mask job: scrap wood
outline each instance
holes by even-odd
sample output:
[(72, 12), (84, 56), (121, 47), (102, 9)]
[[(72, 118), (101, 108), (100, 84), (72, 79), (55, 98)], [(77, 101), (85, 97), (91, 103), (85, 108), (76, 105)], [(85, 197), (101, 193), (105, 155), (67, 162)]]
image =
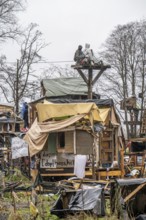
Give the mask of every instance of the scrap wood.
[(33, 202), (30, 201), (30, 213), (35, 219), (37, 217), (39, 212), (37, 208), (33, 203)]
[(36, 189), (32, 189), (31, 197), (31, 201), (32, 201), (34, 205), (36, 205), (38, 200), (38, 196), (35, 190)]
[(73, 183), (75, 190), (78, 190), (80, 188), (81, 184), (79, 183)]
[(22, 184), (22, 181), (18, 181), (20, 182), (12, 183), (8, 184), (3, 190), (3, 192), (12, 190), (13, 189)]
[(107, 181), (106, 185), (105, 185), (104, 189), (105, 191), (108, 187), (110, 183), (110, 181)]
[(13, 190), (12, 192), (12, 196), (17, 200), (15, 201), (20, 201), (20, 200), (17, 195)]
[[(105, 180), (99, 180), (87, 179), (83, 179), (83, 182), (88, 182), (95, 183), (93, 182), (98, 183), (108, 184), (106, 183), (109, 181)], [(79, 182), (82, 180), (80, 179), (70, 179), (68, 180), (62, 180), (65, 182), (69, 182), (74, 183), (75, 182)]]
[[(88, 179), (90, 180), (84, 179), (71, 179), (69, 180), (65, 180), (59, 181), (59, 186), (66, 188), (74, 189), (77, 190), (81, 188), (82, 184), (87, 184), (85, 183), (91, 184), (89, 183), (93, 184), (92, 183), (100, 184), (104, 184), (106, 186), (103, 188), (107, 189), (110, 182), (109, 181), (99, 180), (101, 181), (97, 180), (94, 180), (90, 179), (92, 180)], [(65, 183), (72, 184), (73, 186), (65, 184)]]
[(14, 185), (16, 185), (21, 182), (22, 184), (22, 181), (19, 181), (15, 182), (6, 182), (7, 188), (9, 186), (10, 187)]
[(74, 189), (74, 187), (72, 186), (67, 185), (63, 184), (60, 184), (60, 186), (66, 188), (70, 188)]
[(77, 187), (77, 189), (81, 188), (81, 184), (82, 185), (84, 180), (82, 179), (80, 179), (80, 181), (76, 187)]
[(125, 197), (124, 202), (126, 202), (132, 197), (146, 185), (146, 181), (145, 183), (143, 183), (140, 185), (128, 195)]

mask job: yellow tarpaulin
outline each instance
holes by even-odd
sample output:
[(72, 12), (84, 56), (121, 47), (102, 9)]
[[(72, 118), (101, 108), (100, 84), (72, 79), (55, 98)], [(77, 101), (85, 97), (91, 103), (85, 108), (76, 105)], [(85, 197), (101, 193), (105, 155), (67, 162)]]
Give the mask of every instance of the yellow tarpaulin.
[(111, 110), (111, 122), (113, 126), (119, 126), (120, 124), (117, 120), (115, 110), (113, 107)]
[[(109, 123), (109, 119), (113, 124), (118, 124), (116, 119), (115, 112), (110, 108), (104, 108), (98, 109), (98, 108), (95, 103), (79, 103), (57, 104), (48, 103), (42, 104), (40, 103), (36, 105), (37, 109), (39, 121), (39, 123), (36, 119), (35, 121), (29, 130), (26, 134), (24, 138), (24, 140), (28, 143), (30, 156), (32, 156), (36, 154), (42, 150), (47, 140), (49, 133), (57, 130), (62, 129), (71, 125), (83, 118), (87, 118), (87, 116), (91, 123), (94, 121), (102, 121), (105, 126)], [(60, 117), (60, 118), (65, 116), (69, 118), (67, 118), (62, 120), (55, 121), (55, 120), (46, 121), (46, 120)], [(112, 122), (111, 120), (110, 116), (111, 118), (112, 116)]]
[(46, 104), (39, 103), (36, 105), (38, 116), (39, 122), (42, 122), (48, 120), (48, 119), (65, 117), (77, 115), (81, 114), (85, 114), (90, 117), (95, 121), (102, 121), (101, 116), (100, 118), (99, 110), (95, 103), (76, 103), (58, 104), (54, 104), (50, 103)]
[(109, 112), (110, 114), (110, 108), (102, 108), (100, 109), (99, 107), (100, 116), (104, 125), (107, 125), (109, 123), (110, 117)]
[(118, 121), (117, 122), (116, 114), (114, 108), (99, 108), (100, 116), (102, 120), (102, 122), (104, 125), (108, 125), (109, 124), (109, 120), (110, 121), (112, 125), (117, 126), (119, 126), (120, 125)]

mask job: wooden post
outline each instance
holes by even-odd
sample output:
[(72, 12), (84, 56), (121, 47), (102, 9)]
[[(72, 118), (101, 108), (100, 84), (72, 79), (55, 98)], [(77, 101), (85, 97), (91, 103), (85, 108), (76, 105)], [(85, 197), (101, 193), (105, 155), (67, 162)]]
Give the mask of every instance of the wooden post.
[(17, 60), (17, 66), (16, 75), (15, 88), (15, 96), (16, 102), (15, 100), (16, 110), (16, 114), (20, 113), (19, 112), (19, 98), (18, 94), (19, 90), (18, 92), (19, 88), (19, 60)]
[(89, 78), (88, 83), (88, 99), (92, 99), (92, 84), (93, 72), (91, 68), (88, 70), (88, 80)]
[[(107, 68), (111, 68), (110, 65), (97, 64), (92, 66), (90, 65), (81, 65), (77, 64), (72, 66), (70, 66), (77, 70), (80, 75), (84, 81), (87, 85), (88, 89), (88, 99), (92, 99), (93, 97), (92, 92), (92, 88), (93, 86), (102, 74)], [(94, 166), (95, 161), (94, 159), (95, 153), (93, 148), (92, 157), (92, 177), (95, 178), (95, 164)], [(93, 79), (93, 70), (99, 70), (99, 71)], [(87, 70), (88, 72), (88, 78), (87, 78), (85, 73), (81, 70)]]
[(121, 161), (120, 159), (121, 163), (120, 166), (121, 164), (121, 177), (123, 178), (125, 174), (124, 163), (124, 149), (121, 149), (120, 152)]
[(95, 179), (96, 178), (95, 175), (95, 159), (94, 158), (95, 154), (94, 145), (93, 143), (92, 156), (92, 178)]
[[(92, 88), (94, 84), (95, 84), (102, 74), (107, 68), (111, 68), (111, 66), (110, 65), (96, 64), (92, 66), (88, 65), (80, 65), (78, 64), (70, 66), (77, 70), (80, 75), (83, 79), (86, 84), (87, 84), (88, 88), (88, 99), (92, 99)], [(93, 70), (98, 70), (98, 72), (93, 79)], [(87, 70), (88, 72), (88, 78), (87, 78), (85, 73), (81, 70)]]

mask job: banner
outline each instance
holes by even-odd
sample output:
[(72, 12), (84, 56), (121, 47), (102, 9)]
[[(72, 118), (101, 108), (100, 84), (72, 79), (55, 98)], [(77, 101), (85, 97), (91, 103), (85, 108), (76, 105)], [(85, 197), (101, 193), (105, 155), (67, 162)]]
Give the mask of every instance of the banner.
[(22, 157), (28, 156), (28, 145), (24, 140), (17, 137), (13, 137), (15, 138), (12, 138), (12, 143), (11, 147), (12, 153), (12, 159), (16, 159)]
[(51, 155), (50, 153), (46, 151), (42, 151), (41, 154), (40, 163), (40, 167), (43, 168), (58, 168), (69, 167), (73, 167), (74, 165), (74, 155), (72, 154), (65, 154), (65, 153), (63, 154), (59, 153), (55, 155)]

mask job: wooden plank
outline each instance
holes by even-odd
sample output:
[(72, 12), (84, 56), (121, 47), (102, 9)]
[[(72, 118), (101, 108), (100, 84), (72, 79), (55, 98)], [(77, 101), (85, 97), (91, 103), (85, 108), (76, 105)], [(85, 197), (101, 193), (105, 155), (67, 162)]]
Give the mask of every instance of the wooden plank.
[(103, 131), (106, 132), (107, 131), (111, 132), (115, 129), (111, 128), (107, 128)]
[(128, 123), (130, 125), (141, 125), (141, 121), (126, 121), (128, 122), (124, 121), (124, 124)]
[(94, 66), (89, 65), (85, 64), (87, 65), (74, 64), (76, 65), (71, 65), (71, 67), (78, 70), (79, 69), (87, 69), (85, 70), (93, 68), (91, 69), (95, 70), (100, 70), (104, 68), (107, 69), (107, 68), (111, 68), (111, 66), (109, 65), (103, 65), (99, 64), (101, 65), (97, 64), (93, 65)]
[(103, 142), (108, 141), (112, 141), (114, 139), (111, 137), (103, 137), (101, 141)]
[(51, 171), (52, 173), (53, 169), (54, 169), (55, 172), (60, 171), (64, 171), (64, 169), (63, 168), (53, 168), (51, 169), (46, 169), (46, 171)]
[(120, 156), (121, 158), (120, 163), (121, 173), (121, 177), (124, 178), (125, 173), (124, 160), (124, 149), (121, 149), (120, 152)]
[(145, 152), (132, 152), (128, 153), (125, 153), (125, 155), (129, 156), (133, 156), (133, 155), (137, 156), (141, 156), (145, 155)]
[(131, 198), (139, 191), (146, 185), (146, 182), (140, 185), (127, 196), (125, 197), (124, 202), (126, 202)]
[[(44, 173), (40, 175), (45, 177), (46, 176), (52, 176), (50, 177), (55, 176), (64, 176), (62, 177), (67, 176), (75, 176), (75, 174), (73, 173), (58, 173), (60, 174), (54, 173), (49, 173), (51, 174), (47, 173)], [(92, 176), (92, 172), (90, 171), (86, 171), (85, 174), (85, 176)]]
[(111, 152), (112, 154), (113, 150), (114, 149), (105, 149), (104, 147), (104, 152), (106, 153), (110, 152), (109, 153)]
[(122, 172), (121, 174), (121, 170), (113, 170), (109, 171), (97, 171), (97, 174), (99, 174), (99, 176), (104, 176), (102, 177), (111, 176), (121, 176)]
[(146, 140), (145, 136), (144, 138), (131, 138), (130, 141), (135, 142), (145, 142)]

